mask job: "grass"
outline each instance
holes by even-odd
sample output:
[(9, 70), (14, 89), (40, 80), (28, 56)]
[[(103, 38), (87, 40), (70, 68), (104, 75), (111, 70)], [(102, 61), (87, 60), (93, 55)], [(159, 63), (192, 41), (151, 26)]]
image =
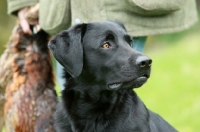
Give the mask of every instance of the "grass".
[(147, 50), (145, 53), (153, 59), (152, 72), (151, 76), (147, 83), (136, 91), (148, 108), (160, 114), (164, 118), (171, 124), (181, 132), (195, 132), (199, 131), (200, 127), (199, 123), (200, 105), (200, 63), (199, 59), (200, 53), (200, 39), (199, 34), (193, 34), (189, 35), (186, 35), (182, 38), (169, 46), (161, 43), (160, 47), (154, 50)]

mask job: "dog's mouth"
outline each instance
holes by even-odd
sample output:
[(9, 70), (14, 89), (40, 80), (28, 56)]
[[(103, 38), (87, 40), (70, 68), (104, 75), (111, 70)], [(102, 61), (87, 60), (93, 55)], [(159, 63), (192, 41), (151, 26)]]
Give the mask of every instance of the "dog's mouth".
[(116, 90), (122, 88), (122, 87), (127, 88), (137, 88), (141, 86), (146, 82), (149, 77), (149, 75), (143, 75), (137, 78), (131, 79), (127, 81), (112, 83), (113, 84), (108, 84), (108, 88), (112, 90)]
[(107, 86), (111, 89), (119, 89), (123, 84), (121, 81), (120, 83), (116, 83), (110, 84)]

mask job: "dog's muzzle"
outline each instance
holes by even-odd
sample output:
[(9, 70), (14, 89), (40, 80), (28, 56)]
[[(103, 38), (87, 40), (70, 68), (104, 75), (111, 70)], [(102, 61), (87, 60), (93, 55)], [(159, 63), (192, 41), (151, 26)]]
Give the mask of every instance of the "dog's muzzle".
[[(125, 80), (121, 82), (117, 82), (109, 84), (108, 83), (108, 88), (112, 90), (116, 90), (122, 88), (122, 87), (125, 88), (137, 88), (143, 85), (147, 80), (150, 76), (150, 71), (152, 63), (152, 61), (149, 57), (145, 56), (140, 56), (132, 63), (136, 64), (134, 66), (136, 67), (138, 75), (137, 76), (133, 75), (134, 76), (134, 77), (127, 79), (125, 79)], [(129, 74), (131, 74), (132, 73), (128, 73), (127, 77), (128, 76), (133, 76)]]

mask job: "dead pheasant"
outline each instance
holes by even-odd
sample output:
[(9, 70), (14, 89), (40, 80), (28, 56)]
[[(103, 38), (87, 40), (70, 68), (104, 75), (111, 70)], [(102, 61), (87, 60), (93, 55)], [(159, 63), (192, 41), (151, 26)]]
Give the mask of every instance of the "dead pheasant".
[(52, 70), (51, 58), (47, 47), (48, 39), (48, 35), (43, 31), (38, 32), (35, 36), (24, 34), (20, 26), (17, 25), (13, 33), (13, 39), (11, 37), (10, 50), (13, 51), (12, 55), (16, 56), (12, 61), (12, 76), (11, 80), (7, 83), (6, 90), (5, 99), (6, 99), (4, 112), (5, 114), (6, 132), (33, 132), (38, 131), (45, 132), (49, 132), (53, 131), (53, 118), (52, 116), (55, 111), (57, 101), (56, 97), (56, 93), (54, 89), (54, 78)]
[(54, 79), (52, 65), (49, 51), (47, 47), (49, 36), (41, 29), (37, 34), (33, 35), (29, 35), (24, 33), (21, 28), (19, 24), (17, 24), (13, 31), (12, 35), (5, 51), (0, 60), (0, 98), (3, 106), (3, 94), (5, 90), (5, 98), (4, 113), (6, 129), (6, 132), (53, 132), (53, 113), (55, 112), (57, 101), (57, 97), (56, 93), (54, 89)]

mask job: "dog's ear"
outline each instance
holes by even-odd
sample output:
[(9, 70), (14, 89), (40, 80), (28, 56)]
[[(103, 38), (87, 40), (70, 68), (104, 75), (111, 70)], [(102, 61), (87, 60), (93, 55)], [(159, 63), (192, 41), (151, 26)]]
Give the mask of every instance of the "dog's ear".
[(83, 66), (83, 55), (82, 40), (84, 35), (86, 31), (87, 24), (80, 24), (72, 27), (67, 30), (63, 31), (60, 33), (54, 38), (49, 42), (48, 46), (51, 51), (56, 59), (66, 70), (73, 78), (77, 77), (81, 74)]

